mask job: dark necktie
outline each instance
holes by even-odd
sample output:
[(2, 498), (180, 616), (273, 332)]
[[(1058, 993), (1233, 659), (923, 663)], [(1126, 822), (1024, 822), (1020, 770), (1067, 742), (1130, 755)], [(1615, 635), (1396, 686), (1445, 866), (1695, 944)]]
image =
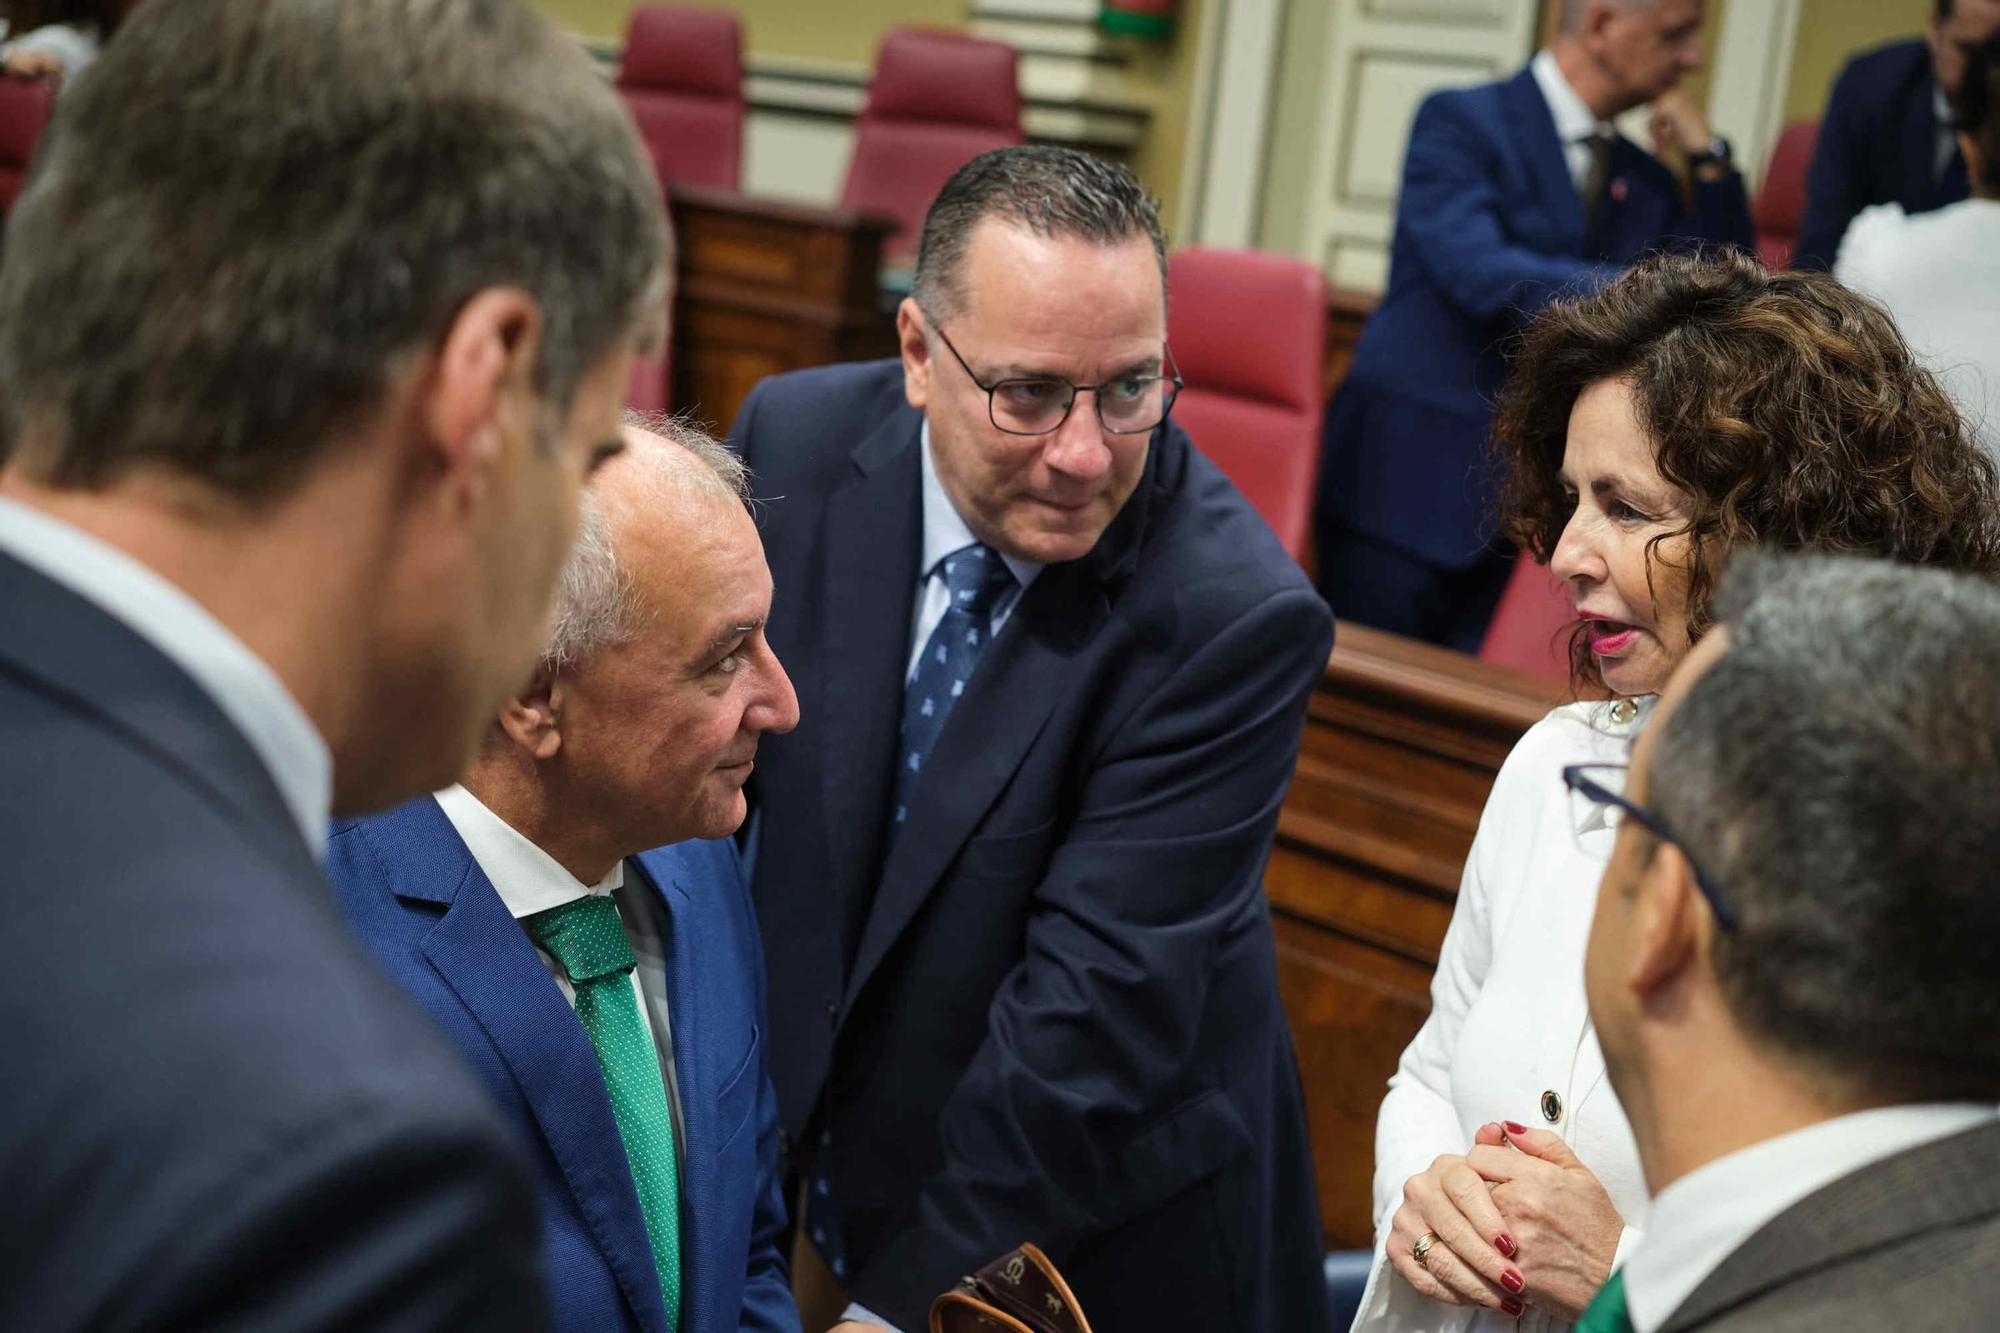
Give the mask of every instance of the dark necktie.
[(1600, 131), (1580, 140), (1590, 151), (1590, 162), (1583, 182), (1579, 188), (1579, 196), (1583, 209), (1585, 231), (1589, 232), (1596, 222), (1609, 181), (1610, 167), (1614, 138), (1611, 133)]
[(976, 543), (948, 554), (942, 562), (951, 601), (924, 648), (906, 688), (900, 739), (901, 745), (890, 835), (903, 823), (910, 796), (951, 710), (963, 692), (990, 639), (993, 608), (1001, 596), (1016, 583), (1004, 560), (986, 545)]

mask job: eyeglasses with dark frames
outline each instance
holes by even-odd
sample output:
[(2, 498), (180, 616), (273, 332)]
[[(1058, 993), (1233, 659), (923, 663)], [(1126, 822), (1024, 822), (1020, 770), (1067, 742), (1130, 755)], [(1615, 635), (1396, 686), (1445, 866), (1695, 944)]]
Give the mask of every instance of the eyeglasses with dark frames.
[(1065, 423), (1080, 392), (1092, 392), (1101, 428), (1108, 433), (1125, 435), (1149, 432), (1165, 421), (1183, 384), (1169, 348), (1164, 348), (1169, 374), (1123, 374), (1099, 384), (1080, 385), (1050, 376), (1005, 378), (989, 384), (981, 380), (940, 326), (932, 323), (932, 327), (974, 384), (987, 393), (991, 424), (1006, 434), (1030, 436), (1052, 433)]
[(1565, 786), (1584, 800), (1604, 810), (1607, 826), (1615, 832), (1621, 817), (1628, 817), (1660, 840), (1677, 846), (1689, 862), (1699, 889), (1707, 900), (1719, 925), (1726, 931), (1735, 928), (1735, 917), (1714, 882), (1710, 880), (1686, 845), (1656, 816), (1612, 789), (1612, 782), (1621, 787), (1629, 766), (1622, 764), (1577, 764), (1565, 766), (1560, 772)]

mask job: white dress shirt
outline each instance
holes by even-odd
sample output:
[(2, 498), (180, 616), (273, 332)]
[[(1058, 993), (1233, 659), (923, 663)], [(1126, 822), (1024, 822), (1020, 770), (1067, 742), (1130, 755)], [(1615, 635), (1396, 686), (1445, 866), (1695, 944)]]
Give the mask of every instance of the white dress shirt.
[(148, 566), (86, 532), (24, 504), (0, 496), (0, 549), (86, 600), (127, 627), (184, 671), (240, 732), (267, 769), (314, 860), (323, 858), (331, 806), (332, 760), (326, 742), (274, 671), (204, 606)]
[(1885, 1107), (1842, 1116), (1753, 1145), (1698, 1168), (1663, 1190), (1654, 1202), (1644, 1243), (1634, 1249), (1623, 1271), (1628, 1314), (1635, 1333), (1653, 1333), (1686, 1301), (1709, 1275), (1767, 1223), (1823, 1187), (1883, 1159), (1994, 1120), (2000, 1111), (1987, 1104), (1945, 1103)]
[(1592, 156), (1589, 140), (1601, 134), (1616, 134), (1615, 126), (1596, 117), (1563, 76), (1552, 52), (1545, 49), (1537, 53), (1530, 65), (1531, 72), (1548, 106), (1573, 184), (1580, 193), (1590, 172)]
[[(1482, 1124), (1508, 1120), (1557, 1132), (1603, 1185), (1627, 1225), (1618, 1253), (1621, 1258), (1637, 1242), (1648, 1199), (1635, 1141), (1608, 1079), (1583, 990), (1582, 963), (1599, 882), (1614, 836), (1595, 807), (1587, 807), (1579, 840), (1560, 770), (1571, 763), (1626, 763), (1631, 739), (1652, 709), (1648, 698), (1630, 721), (1616, 722), (1606, 702), (1573, 703), (1554, 710), (1525, 734), (1503, 764), (1481, 817), (1434, 978), (1431, 1013), (1402, 1056), (1378, 1116), (1373, 1193), (1377, 1232), (1374, 1266), (1354, 1329), (1393, 1333), (1566, 1329), (1570, 1325), (1531, 1304), (1520, 1319), (1476, 1307), (1444, 1305), (1420, 1294), (1389, 1264), (1384, 1248), (1407, 1179), (1428, 1169), (1439, 1154), (1465, 1154)], [(1541, 1110), (1546, 1090), (1561, 1100), (1560, 1120), (1550, 1123)]]
[[(927, 420), (921, 428), (923, 519), (922, 559), (915, 599), (912, 636), (906, 666), (906, 681), (914, 675), (921, 652), (950, 604), (949, 585), (941, 562), (952, 553), (979, 541), (956, 509), (939, 480), (933, 460), (930, 430)], [(997, 598), (992, 608), (991, 633), (997, 635), (1021, 596), (1044, 566), (1002, 554), (1001, 558), (1013, 574), (1017, 585)]]
[[(516, 921), (594, 894), (613, 896), (637, 962), (630, 979), (641, 1015), (658, 1055), (674, 1127), (676, 1156), (685, 1163), (685, 1123), (678, 1095), (666, 985), (665, 947), (655, 905), (642, 887), (625, 888), (625, 864), (619, 861), (603, 879), (592, 885), (582, 884), (545, 851), (494, 813), (461, 784), (436, 792), (435, 799)], [(574, 1007), (574, 988), (560, 964), (537, 944), (537, 953), (567, 1001)]]
[(1880, 301), (1889, 310), (1908, 342), (1953, 397), (1987, 451), (2000, 461), (2000, 200), (1972, 198), (1910, 217), (1894, 202), (1864, 209), (1853, 219), (1840, 244), (1833, 272), (1842, 282)]

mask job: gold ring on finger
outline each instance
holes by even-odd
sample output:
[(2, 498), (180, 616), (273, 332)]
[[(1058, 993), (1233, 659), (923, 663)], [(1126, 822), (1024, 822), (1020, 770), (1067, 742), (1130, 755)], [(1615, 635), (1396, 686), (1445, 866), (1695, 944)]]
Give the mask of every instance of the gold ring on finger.
[(1427, 1269), (1427, 1259), (1430, 1252), (1437, 1243), (1439, 1239), (1435, 1233), (1427, 1231), (1415, 1241), (1412, 1251), (1412, 1256), (1419, 1265)]

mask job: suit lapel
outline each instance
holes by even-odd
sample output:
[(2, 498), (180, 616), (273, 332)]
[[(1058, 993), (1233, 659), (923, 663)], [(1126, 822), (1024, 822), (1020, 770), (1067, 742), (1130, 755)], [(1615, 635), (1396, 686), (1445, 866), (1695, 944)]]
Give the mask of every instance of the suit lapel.
[(881, 858), (886, 794), (892, 785), (911, 617), (921, 556), (922, 515), (919, 413), (907, 408), (892, 415), (855, 450), (853, 472), (829, 497), (826, 508), (821, 690), (824, 742), (822, 775), (831, 899), (843, 911), (848, 945), (868, 911)]
[(1551, 240), (1564, 251), (1581, 254), (1584, 221), (1582, 205), (1548, 106), (1530, 69), (1524, 69), (1501, 89), (1502, 103), (1512, 127), (1508, 140), (1519, 148), (1552, 227)]
[(1660, 1333), (1677, 1333), (1694, 1329), (1760, 1295), (1879, 1247), (2000, 1213), (2000, 1122), (1989, 1120), (1974, 1128), (1897, 1154), (1829, 1184), (1769, 1222), (1723, 1261), (1661, 1326)]
[(420, 944), (426, 959), (479, 1024), (509, 1068), (590, 1231), (642, 1328), (667, 1333), (664, 1301), (636, 1191), (593, 1047), (540, 957), (435, 801), (427, 798), (404, 807), (372, 825), (392, 868), (420, 868), (423, 873), (390, 886), (399, 897), (446, 905), (445, 913)]

